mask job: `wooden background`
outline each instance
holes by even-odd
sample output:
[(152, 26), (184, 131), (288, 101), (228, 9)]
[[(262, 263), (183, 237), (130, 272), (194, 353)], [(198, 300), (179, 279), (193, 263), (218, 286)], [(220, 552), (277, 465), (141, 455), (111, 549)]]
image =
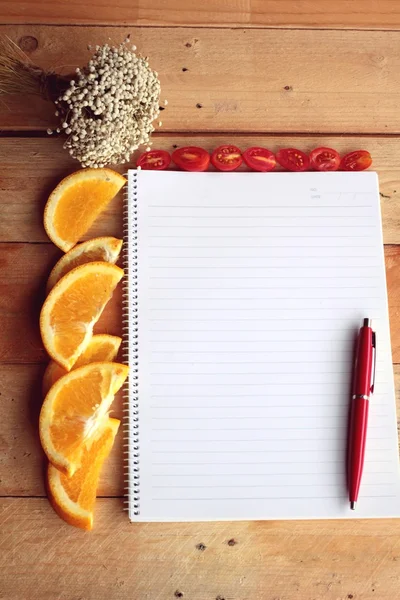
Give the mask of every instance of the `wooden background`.
[[(179, 524), (130, 524), (122, 508), (122, 453), (120, 436), (102, 477), (93, 533), (86, 533), (65, 525), (52, 511), (44, 495), (42, 458), (36, 424), (41, 404), (40, 384), (46, 361), (37, 326), (47, 273), (61, 254), (47, 239), (42, 226), (42, 209), (55, 182), (78, 167), (63, 150), (61, 139), (46, 136), (46, 128), (55, 124), (52, 106), (34, 98), (12, 98), (0, 104), (0, 421), (0, 598), (4, 600), (170, 600), (395, 600), (400, 597), (400, 521), (259, 522)], [(190, 142), (210, 149), (227, 140), (244, 147), (257, 143), (274, 149), (291, 144), (307, 150), (321, 144), (335, 146), (340, 152), (363, 147), (371, 151), (380, 177), (396, 388), (400, 389), (400, 4), (397, 0), (211, 0), (203, 3), (196, 0), (117, 0), (113, 3), (100, 0), (14, 1), (0, 2), (0, 34), (7, 34), (21, 46), (34, 62), (66, 74), (88, 61), (88, 44), (123, 41), (127, 33), (160, 73), (163, 97), (170, 102), (161, 117), (163, 125), (155, 137), (155, 147), (169, 149)], [(121, 199), (117, 199), (89, 235), (121, 235)], [(99, 331), (120, 334), (120, 297), (116, 294), (97, 327)], [(115, 414), (121, 414), (118, 399)]]

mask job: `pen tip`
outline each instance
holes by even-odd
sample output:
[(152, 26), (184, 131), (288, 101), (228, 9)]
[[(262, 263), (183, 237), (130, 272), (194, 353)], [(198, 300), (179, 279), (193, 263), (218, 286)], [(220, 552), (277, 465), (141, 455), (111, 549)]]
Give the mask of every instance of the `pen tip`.
[(351, 510), (355, 510), (356, 506), (356, 502), (354, 501), (352, 502), (350, 502), (350, 506)]

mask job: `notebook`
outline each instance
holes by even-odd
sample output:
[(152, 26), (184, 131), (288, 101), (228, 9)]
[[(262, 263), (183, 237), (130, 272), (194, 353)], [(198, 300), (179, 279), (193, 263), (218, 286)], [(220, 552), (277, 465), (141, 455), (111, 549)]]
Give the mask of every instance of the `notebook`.
[[(400, 486), (396, 418), (378, 182), (376, 173), (205, 173), (130, 171), (125, 213), (127, 283), (124, 294), (126, 350), (131, 372), (125, 399), (127, 447), (126, 451), (129, 518), (134, 521), (234, 520), (387, 517), (400, 515)], [(355, 337), (364, 317), (371, 317), (377, 334), (376, 390), (371, 403), (365, 468), (356, 512), (349, 509), (345, 473), (347, 424)]]

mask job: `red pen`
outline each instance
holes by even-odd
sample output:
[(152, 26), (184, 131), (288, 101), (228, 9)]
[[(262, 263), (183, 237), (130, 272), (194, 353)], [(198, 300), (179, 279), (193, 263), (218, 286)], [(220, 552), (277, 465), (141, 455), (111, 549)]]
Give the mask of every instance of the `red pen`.
[(352, 395), (350, 413), (348, 445), (348, 464), (347, 468), (350, 509), (355, 509), (360, 487), (364, 463), (368, 419), (369, 403), (370, 396), (373, 392), (374, 388), (376, 357), (376, 336), (371, 327), (371, 319), (364, 319), (359, 335), (354, 366)]

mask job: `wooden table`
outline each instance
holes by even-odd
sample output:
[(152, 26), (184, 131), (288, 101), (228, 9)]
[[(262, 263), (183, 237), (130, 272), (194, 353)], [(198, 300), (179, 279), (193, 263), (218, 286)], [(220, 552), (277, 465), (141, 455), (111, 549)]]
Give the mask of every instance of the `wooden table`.
[[(47, 195), (58, 180), (78, 167), (62, 149), (62, 140), (47, 136), (45, 130), (54, 124), (52, 107), (35, 98), (17, 98), (0, 108), (0, 258), (0, 341), (1, 463), (0, 598), (10, 600), (174, 600), (346, 600), (395, 600), (400, 597), (400, 521), (254, 522), (179, 524), (130, 524), (123, 510), (122, 442), (119, 438), (101, 479), (93, 533), (86, 533), (68, 526), (54, 514), (45, 497), (43, 482), (43, 458), (38, 439), (38, 415), (41, 404), (40, 384), (46, 360), (37, 327), (47, 274), (61, 253), (47, 240), (42, 225), (42, 211)], [(170, 102), (162, 114), (163, 127), (155, 137), (155, 146), (168, 149), (190, 142), (210, 149), (228, 140), (242, 146), (260, 144), (274, 149), (293, 145), (307, 150), (322, 144), (344, 151), (364, 147), (370, 150), (380, 177), (395, 369), (398, 387), (400, 378), (400, 3), (395, 0), (302, 0), (212, 0), (204, 3), (197, 0), (120, 0), (108, 2), (10, 0), (1, 2), (0, 32), (14, 38), (36, 63), (67, 73), (88, 60), (88, 43), (119, 42), (128, 34), (160, 73), (163, 97)], [(121, 235), (121, 199), (97, 223), (89, 235)], [(120, 334), (120, 297), (116, 294), (99, 324), (98, 331)]]

